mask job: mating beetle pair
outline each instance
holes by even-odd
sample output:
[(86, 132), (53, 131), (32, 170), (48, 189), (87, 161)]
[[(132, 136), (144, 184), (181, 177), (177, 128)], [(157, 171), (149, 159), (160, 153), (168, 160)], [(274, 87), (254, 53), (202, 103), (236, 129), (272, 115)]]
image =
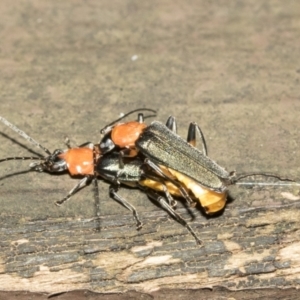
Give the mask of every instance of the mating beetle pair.
[[(116, 192), (120, 184), (136, 186), (144, 190), (150, 198), (155, 200), (191, 232), (200, 244), (200, 241), (187, 223), (172, 208), (175, 202), (171, 196), (184, 197), (191, 205), (197, 201), (204, 207), (207, 213), (213, 213), (219, 211), (225, 206), (227, 186), (231, 179), (231, 175), (206, 156), (206, 147), (204, 137), (200, 129), (196, 123), (191, 123), (189, 129), (187, 142), (185, 141), (176, 134), (176, 125), (174, 117), (170, 117), (167, 122), (166, 126), (159, 122), (154, 122), (150, 125), (144, 127), (140, 134), (136, 136), (135, 142), (130, 144), (130, 150), (128, 157), (124, 156), (124, 151), (120, 158), (120, 154), (114, 154), (103, 156), (96, 166), (99, 174), (108, 180), (114, 183)], [(195, 148), (196, 138), (197, 131), (202, 141), (203, 145), (202, 152)], [(168, 201), (167, 203), (157, 192), (162, 192)], [(186, 167), (193, 162), (199, 165), (191, 168)], [(119, 126), (125, 127), (126, 123), (112, 128), (112, 131)], [(132, 153), (140, 154), (132, 157)], [(103, 141), (110, 139), (106, 136)], [(118, 197), (116, 193), (112, 197)], [(189, 161), (189, 157), (194, 158)]]
[[(189, 128), (187, 142), (176, 134), (176, 123), (174, 118), (170, 117), (165, 125), (156, 121), (148, 126), (144, 123), (143, 113), (138, 115), (138, 120), (119, 124), (121, 120), (131, 114), (142, 110), (156, 112), (150, 109), (139, 109), (131, 112), (111, 123), (102, 130), (105, 135), (99, 144), (86, 143), (78, 147), (65, 150), (56, 150), (52, 153), (25, 133), (2, 117), (0, 119), (5, 124), (24, 138), (44, 151), (49, 156), (43, 157), (10, 157), (0, 160), (0, 162), (11, 160), (36, 160), (29, 165), (32, 170), (54, 173), (68, 170), (71, 175), (79, 175), (84, 176), (73, 189), (61, 200), (56, 202), (59, 206), (82, 188), (93, 181), (95, 186), (95, 196), (99, 198), (98, 192), (97, 177), (99, 176), (109, 181), (111, 185), (109, 189), (111, 197), (119, 202), (133, 213), (137, 223), (137, 227), (141, 228), (141, 222), (134, 207), (117, 193), (121, 184), (137, 187), (141, 189), (152, 199), (156, 201), (180, 223), (188, 229), (200, 244), (199, 239), (187, 222), (174, 210), (175, 202), (172, 196), (183, 197), (191, 204), (198, 200), (207, 213), (214, 213), (221, 210), (225, 206), (227, 189), (228, 185), (236, 182), (235, 175), (226, 171), (207, 156), (205, 140), (200, 128), (196, 123), (191, 123)], [(202, 151), (195, 148), (197, 132), (202, 142)]]
[[(201, 130), (196, 123), (191, 123), (188, 132), (187, 141), (178, 136), (176, 123), (174, 117), (169, 117), (165, 126), (161, 122), (154, 121), (151, 125), (145, 126), (143, 122), (143, 127), (135, 137), (135, 141), (132, 140), (130, 146), (124, 150), (130, 150), (128, 156), (133, 157), (132, 152), (140, 155), (145, 158), (144, 163), (159, 177), (161, 181), (172, 183), (174, 187), (171, 192), (177, 196), (181, 194), (190, 204), (194, 201), (189, 197), (198, 200), (207, 213), (214, 213), (221, 210), (225, 206), (226, 200), (226, 191), (228, 185), (234, 183), (235, 177), (234, 173), (229, 173), (208, 157), (205, 140)], [(196, 148), (196, 134), (197, 132), (202, 142), (202, 152)], [(123, 149), (119, 152), (122, 153), (120, 160), (120, 168), (124, 167), (122, 160), (125, 152)], [(133, 121), (112, 128), (113, 131), (120, 126), (124, 127), (128, 124), (132, 125)], [(109, 140), (106, 136), (103, 140), (105, 141)]]

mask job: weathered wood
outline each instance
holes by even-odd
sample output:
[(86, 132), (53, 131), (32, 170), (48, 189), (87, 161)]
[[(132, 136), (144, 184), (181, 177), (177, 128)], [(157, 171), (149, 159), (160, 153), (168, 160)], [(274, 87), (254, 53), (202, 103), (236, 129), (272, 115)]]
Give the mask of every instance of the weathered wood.
[[(75, 291), (53, 295), (55, 299), (64, 300), (90, 299), (95, 300), (121, 300), (125, 299), (140, 300), (140, 299), (147, 300), (153, 300), (151, 299), (159, 300), (170, 299), (175, 297), (178, 299), (197, 299), (201, 300), (210, 299), (215, 300), (220, 299), (220, 297), (231, 299), (237, 299), (254, 300), (258, 299), (271, 300), (279, 300), (283, 299), (298, 300), (299, 296), (298, 290), (294, 289), (277, 290), (273, 289), (247, 290), (237, 291), (235, 292), (229, 291), (224, 288), (216, 288), (212, 290), (208, 289), (194, 290), (182, 290), (178, 289), (174, 290), (162, 290), (148, 294), (131, 291), (126, 293), (112, 294), (99, 294), (88, 291)], [(12, 293), (4, 292), (0, 292), (1, 299), (28, 299), (28, 293), (24, 292), (18, 292)], [(31, 299), (45, 300), (49, 299), (48, 295), (36, 293), (30, 293)]]
[[(299, 124), (300, 99), (299, 78), (300, 2), (296, 1), (212, 1), (138, 1), (132, 0), (94, 1), (14, 1), (2, 0), (0, 4), (0, 88), (1, 114), (51, 150), (62, 147), (65, 135), (75, 144), (99, 140), (99, 129), (123, 113), (140, 106), (159, 109), (158, 120), (163, 121), (171, 114), (177, 117), (180, 135), (185, 136), (188, 123), (196, 120), (205, 134), (210, 156), (229, 171), (268, 171), (300, 179)], [(203, 248), (197, 246), (187, 230), (173, 220), (139, 191), (122, 189), (121, 194), (135, 205), (144, 223), (142, 230), (137, 232), (131, 214), (109, 198), (106, 183), (100, 185), (101, 221), (97, 222), (92, 187), (86, 188), (60, 208), (53, 203), (63, 198), (76, 181), (67, 175), (53, 176), (48, 174), (26, 173), (28, 163), (14, 162), (0, 164), (0, 235), (0, 289), (10, 296), (29, 292), (49, 294), (81, 289), (102, 293), (121, 292), (133, 297), (164, 297), (168, 294), (190, 298), (221, 296), (236, 297), (275, 299), (287, 295), (295, 298), (295, 288), (299, 288), (299, 187), (249, 189), (234, 187), (230, 188), (231, 199), (222, 215), (212, 218), (205, 217), (198, 208), (191, 209), (195, 220), (180, 203), (178, 209), (203, 240)], [(9, 129), (0, 125), (0, 156), (25, 155), (34, 149)], [(78, 292), (73, 291), (61, 297), (71, 297)], [(219, 290), (218, 285), (235, 291)], [(202, 288), (213, 287), (213, 291)]]
[[(190, 223), (203, 241), (203, 247), (197, 246), (192, 236), (183, 227), (172, 220), (161, 209), (140, 213), (144, 226), (141, 231), (136, 231), (132, 216), (116, 204), (111, 202), (111, 212), (100, 217), (100, 232), (95, 231), (99, 225), (97, 221), (83, 216), (76, 218), (48, 218), (44, 220), (30, 220), (19, 215), (1, 216), (1, 269), (0, 284), (4, 290), (23, 290), (53, 294), (70, 290), (86, 289), (99, 292), (125, 292), (131, 290), (148, 293), (165, 288), (195, 289), (222, 286), (234, 290), (277, 287), (286, 288), (299, 286), (299, 250), (300, 204), (299, 197), (291, 199), (293, 194), (285, 188), (268, 190), (244, 190), (235, 186), (235, 201), (229, 204), (221, 216), (208, 219), (200, 214), (199, 209), (190, 209), (196, 218)], [(189, 217), (184, 208), (178, 210), (185, 218)], [(149, 206), (154, 206), (151, 202), (144, 202)]]
[[(96, 300), (121, 300), (125, 299), (140, 300), (140, 299), (147, 300), (155, 299), (156, 300), (172, 299), (175, 297), (178, 299), (197, 299), (202, 300), (209, 299), (216, 300), (220, 298), (254, 300), (258, 299), (273, 300), (279, 300), (283, 299), (298, 300), (299, 296), (298, 290), (294, 289), (276, 290), (273, 289), (247, 290), (233, 292), (229, 291), (224, 288), (216, 288), (212, 290), (208, 289), (194, 290), (179, 290), (181, 289), (172, 290), (168, 289), (162, 290), (148, 294), (131, 291), (126, 293), (112, 294), (99, 294), (88, 291), (75, 291), (53, 295), (54, 299), (65, 300), (89, 299)], [(28, 293), (24, 292), (18, 292), (12, 293), (4, 292), (0, 292), (1, 299), (28, 299)], [(49, 299), (48, 295), (36, 293), (30, 293), (31, 299), (45, 300)]]

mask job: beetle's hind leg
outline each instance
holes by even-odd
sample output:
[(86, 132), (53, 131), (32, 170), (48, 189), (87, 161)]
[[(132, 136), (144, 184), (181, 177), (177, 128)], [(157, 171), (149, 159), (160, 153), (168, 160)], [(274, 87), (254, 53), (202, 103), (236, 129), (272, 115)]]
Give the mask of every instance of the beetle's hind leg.
[(177, 134), (177, 124), (175, 119), (176, 118), (172, 116), (168, 116), (170, 117), (168, 118), (166, 123), (166, 127), (172, 131), (173, 132)]
[[(173, 198), (169, 191), (165, 181), (160, 177), (153, 174), (145, 173), (144, 175), (143, 173), (144, 180), (140, 180), (139, 183), (139, 187), (143, 190), (144, 190), (146, 186), (149, 190), (149, 188), (159, 191), (160, 191), (164, 193), (169, 205), (174, 209), (177, 205), (177, 201)], [(178, 187), (174, 186), (175, 187), (179, 190)]]
[(191, 122), (189, 126), (187, 138), (187, 142), (193, 146), (196, 147), (196, 133), (199, 136), (202, 144), (202, 153), (207, 156), (207, 148), (205, 139), (203, 134), (199, 126), (195, 122)]
[(149, 159), (147, 157), (144, 162), (147, 165), (160, 176), (164, 179), (171, 182), (176, 186), (177, 186), (180, 191), (181, 194), (192, 207), (193, 205), (194, 207), (195, 203), (191, 198), (189, 195), (189, 194), (185, 188), (178, 182), (176, 180), (174, 177), (171, 177), (163, 172), (161, 168), (156, 164)]
[(196, 234), (186, 221), (168, 204), (164, 198), (155, 192), (151, 191), (153, 190), (146, 189), (146, 192), (149, 197), (155, 201), (165, 210), (178, 222), (182, 225), (188, 229), (188, 230), (193, 236), (198, 244), (202, 244), (201, 240), (198, 238)]
[[(200, 140), (202, 144), (202, 153), (207, 156), (207, 148), (205, 139), (201, 129), (196, 122), (191, 122), (189, 126), (187, 138), (187, 142), (193, 146), (196, 147), (196, 135), (197, 133), (200, 138)], [(173, 132), (177, 134), (177, 124), (174, 116), (169, 116), (166, 123), (166, 127)]]

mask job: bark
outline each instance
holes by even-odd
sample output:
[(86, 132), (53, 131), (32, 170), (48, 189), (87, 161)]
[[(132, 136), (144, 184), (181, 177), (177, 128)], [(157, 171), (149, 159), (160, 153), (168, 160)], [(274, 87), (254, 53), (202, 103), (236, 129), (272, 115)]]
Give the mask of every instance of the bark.
[[(286, 187), (267, 189), (243, 189), (239, 187), (233, 187), (235, 200), (229, 203), (222, 215), (212, 218), (205, 217), (198, 208), (190, 209), (190, 215), (185, 207), (178, 210), (185, 219), (195, 218), (190, 223), (203, 242), (201, 246), (197, 245), (194, 239), (184, 227), (178, 224), (159, 208), (153, 208), (153, 204), (142, 195), (146, 207), (154, 209), (147, 212), (139, 210), (144, 226), (140, 231), (136, 231), (132, 215), (112, 201), (106, 203), (109, 207), (110, 212), (98, 218), (53, 218), (29, 220), (18, 215), (2, 216), (1, 249), (2, 274), (0, 278), (1, 286), (6, 290), (18, 290), (54, 294), (66, 291), (85, 289), (96, 292), (117, 293), (134, 290), (143, 293), (152, 293), (161, 289), (193, 289), (225, 287), (231, 290), (239, 290), (263, 288), (284, 288), (299, 287), (299, 234), (300, 218), (299, 207), (300, 203)], [(135, 191), (131, 195), (138, 195), (140, 191)]]

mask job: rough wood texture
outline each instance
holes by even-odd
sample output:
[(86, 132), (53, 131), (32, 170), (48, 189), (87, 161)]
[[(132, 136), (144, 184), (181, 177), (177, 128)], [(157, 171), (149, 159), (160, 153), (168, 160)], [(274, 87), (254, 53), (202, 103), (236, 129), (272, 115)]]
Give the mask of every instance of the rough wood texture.
[[(10, 289), (52, 293), (57, 293), (70, 290), (85, 289), (101, 292), (122, 292), (133, 290), (145, 293), (153, 292), (161, 288), (179, 288), (183, 289), (221, 286), (236, 290), (258, 287), (262, 288), (277, 287), (286, 288), (298, 286), (299, 270), (299, 200), (280, 208), (285, 192), (278, 192), (270, 196), (263, 192), (254, 192), (252, 196), (255, 200), (251, 201), (250, 192), (237, 194), (236, 200), (228, 206), (224, 214), (216, 218), (208, 219), (199, 215), (199, 210), (192, 210), (196, 217), (192, 224), (203, 240), (203, 247), (199, 247), (185, 229), (168, 218), (164, 212), (158, 210), (141, 214), (144, 224), (143, 230), (137, 232), (134, 227), (132, 217), (118, 208), (117, 204), (111, 206), (112, 211), (119, 210), (121, 214), (107, 214), (101, 218), (101, 232), (95, 232), (98, 225), (95, 221), (84, 218), (57, 218), (29, 221), (16, 215), (2, 216), (1, 247), (2, 274), (0, 278), (1, 286)], [(267, 196), (271, 197), (273, 203), (265, 207), (257, 207), (254, 202)], [(242, 199), (248, 199), (248, 206), (242, 203)]]
[[(181, 135), (185, 137), (188, 121), (198, 121), (207, 139), (210, 156), (230, 171), (269, 171), (300, 179), (299, 122), (300, 102), (299, 75), (300, 3), (296, 1), (229, 1), (222, 3), (189, 0), (182, 3), (151, 1), (78, 1), (62, 2), (29, 0), (31, 1), (1, 1), (0, 6), (0, 84), (1, 114), (51, 150), (64, 147), (63, 140), (66, 135), (75, 143), (98, 141), (100, 128), (123, 113), (138, 107), (159, 108), (158, 119), (164, 121), (171, 114), (177, 117)], [(300, 256), (299, 187), (258, 188), (248, 189), (234, 186), (230, 190), (231, 199), (222, 215), (212, 218), (205, 217), (198, 208), (188, 210), (179, 203), (178, 211), (187, 219), (203, 241), (203, 247), (197, 246), (187, 230), (173, 220), (139, 191), (122, 189), (121, 194), (136, 206), (144, 223), (142, 230), (136, 231), (132, 215), (108, 197), (108, 184), (102, 183), (100, 188), (101, 206), (101, 221), (96, 221), (92, 187), (86, 188), (59, 209), (53, 202), (64, 197), (76, 181), (67, 175), (59, 176), (25, 172), (27, 163), (9, 162), (0, 165), (0, 192), (1, 214), (0, 288), (4, 296), (26, 298), (26, 294), (12, 292), (17, 291), (53, 294), (81, 289), (102, 293), (126, 293), (110, 297), (148, 297), (162, 298), (167, 294), (188, 299), (204, 294), (212, 299), (224, 294), (229, 297), (258, 298), (273, 299), (283, 295), (282, 287), (291, 299), (296, 295), (294, 288), (299, 288)], [(26, 155), (35, 149), (0, 123), (0, 157)], [(75, 294), (79, 297), (97, 297), (90, 293), (75, 292), (57, 296), (65, 299)], [(220, 286), (237, 292), (224, 291)], [(215, 288), (210, 291), (201, 288)]]

